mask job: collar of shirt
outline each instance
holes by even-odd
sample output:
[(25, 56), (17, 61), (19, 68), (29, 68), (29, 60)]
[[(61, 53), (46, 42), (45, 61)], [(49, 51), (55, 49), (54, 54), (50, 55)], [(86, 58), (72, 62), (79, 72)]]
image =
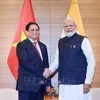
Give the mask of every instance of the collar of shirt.
[(32, 39), (28, 37), (29, 40), (33, 43), (33, 42), (37, 42), (37, 40), (33, 41)]
[(29, 40), (33, 43), (33, 42), (37, 42), (37, 47), (39, 51), (40, 55), (43, 61), (42, 53), (39, 45), (37, 40), (35, 41), (34, 41), (30, 38), (28, 37)]

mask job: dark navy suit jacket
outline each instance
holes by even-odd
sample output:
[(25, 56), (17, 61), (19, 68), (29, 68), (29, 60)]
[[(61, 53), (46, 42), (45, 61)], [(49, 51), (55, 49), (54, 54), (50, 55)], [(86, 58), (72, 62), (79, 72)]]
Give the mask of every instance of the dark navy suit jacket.
[(39, 90), (41, 86), (41, 84), (45, 86), (47, 85), (50, 86), (51, 84), (51, 83), (50, 79), (47, 79), (43, 78), (42, 73), (43, 75), (44, 69), (44, 68), (48, 68), (49, 66), (48, 61), (48, 57), (46, 45), (42, 44), (44, 43), (38, 42), (38, 43), (40, 47), (43, 59), (43, 60), (42, 62), (34, 46), (30, 40), (29, 39), (25, 39), (24, 41), (18, 43), (17, 48), (17, 53), (19, 65), (18, 72), (18, 78), (17, 85), (16, 89), (18, 90), (25, 91), (31, 91), (35, 92), (39, 91)]

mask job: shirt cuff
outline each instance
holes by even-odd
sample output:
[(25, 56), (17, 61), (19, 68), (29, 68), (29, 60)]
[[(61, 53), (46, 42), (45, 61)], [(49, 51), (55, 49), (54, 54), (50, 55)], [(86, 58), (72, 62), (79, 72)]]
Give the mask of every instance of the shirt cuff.
[(85, 79), (85, 83), (87, 84), (91, 84), (91, 80)]

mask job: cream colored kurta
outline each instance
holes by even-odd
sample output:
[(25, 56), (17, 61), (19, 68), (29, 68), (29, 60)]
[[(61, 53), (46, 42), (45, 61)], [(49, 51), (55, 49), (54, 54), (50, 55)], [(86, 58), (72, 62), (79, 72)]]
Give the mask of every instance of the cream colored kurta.
[(83, 94), (83, 85), (82, 84), (80, 85), (59, 85), (59, 100), (92, 100), (91, 97), (91, 93), (90, 92), (86, 94)]

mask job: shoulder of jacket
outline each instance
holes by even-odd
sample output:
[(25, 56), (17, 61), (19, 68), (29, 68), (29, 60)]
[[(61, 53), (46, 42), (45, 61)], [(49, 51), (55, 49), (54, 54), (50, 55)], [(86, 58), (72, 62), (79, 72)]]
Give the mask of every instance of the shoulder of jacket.
[(38, 42), (39, 44), (43, 46), (47, 46), (45, 44), (39, 41)]
[(87, 38), (87, 37), (80, 34), (77, 34), (77, 36), (83, 38)]
[(67, 36), (64, 37), (59, 39), (59, 41), (63, 41), (66, 40)]
[(25, 45), (27, 40), (27, 39), (24, 40), (19, 42), (17, 45), (23, 45), (21, 44)]

